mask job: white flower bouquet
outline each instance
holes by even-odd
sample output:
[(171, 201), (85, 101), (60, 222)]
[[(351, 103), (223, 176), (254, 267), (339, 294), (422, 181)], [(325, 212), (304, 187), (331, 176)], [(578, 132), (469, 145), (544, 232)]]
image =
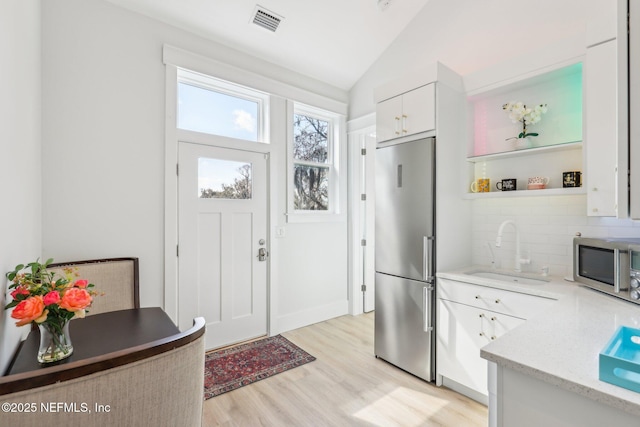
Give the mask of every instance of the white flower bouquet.
[(528, 107), (522, 102), (512, 101), (502, 106), (503, 110), (508, 113), (509, 117), (513, 123), (522, 122), (522, 132), (516, 137), (509, 138), (506, 140), (515, 139), (521, 139), (530, 136), (537, 136), (540, 134), (533, 132), (527, 132), (527, 126), (535, 124), (539, 122), (548, 109), (547, 104), (539, 104), (532, 108)]

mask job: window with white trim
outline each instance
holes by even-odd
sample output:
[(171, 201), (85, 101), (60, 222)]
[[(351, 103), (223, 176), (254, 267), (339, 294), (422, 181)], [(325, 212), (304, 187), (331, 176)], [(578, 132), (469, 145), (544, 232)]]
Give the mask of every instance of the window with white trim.
[(267, 142), (267, 116), (268, 94), (252, 89), (187, 70), (178, 69), (178, 92), (177, 127), (181, 129), (239, 139), (257, 142)]
[(289, 155), (290, 159), (289, 176), (290, 187), (288, 204), (289, 210), (289, 218), (296, 214), (318, 214), (325, 215), (338, 213), (338, 194), (339, 190), (338, 177), (338, 162), (340, 126), (340, 116), (331, 112), (295, 103), (290, 110), (290, 122)]

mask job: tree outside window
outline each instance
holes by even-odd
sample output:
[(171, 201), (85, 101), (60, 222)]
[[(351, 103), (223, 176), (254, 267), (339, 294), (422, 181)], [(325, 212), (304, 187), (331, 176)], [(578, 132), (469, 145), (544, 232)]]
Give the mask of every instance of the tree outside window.
[(201, 190), (200, 198), (210, 198), (233, 199), (251, 199), (251, 165), (247, 164), (237, 169), (238, 176), (234, 178), (232, 184), (222, 183), (221, 186), (221, 191), (216, 191), (211, 188), (202, 188)]
[(331, 133), (331, 123), (327, 120), (321, 119), (308, 114), (295, 113), (293, 119), (293, 164), (294, 172), (293, 176), (294, 196), (293, 202), (295, 210), (325, 211), (329, 210), (329, 202), (330, 198), (329, 191), (329, 182), (332, 168), (330, 154), (332, 138)]
[(212, 158), (206, 157), (200, 157), (198, 160), (198, 180), (199, 198), (204, 199), (210, 198), (225, 199), (252, 199), (252, 164), (225, 159)]

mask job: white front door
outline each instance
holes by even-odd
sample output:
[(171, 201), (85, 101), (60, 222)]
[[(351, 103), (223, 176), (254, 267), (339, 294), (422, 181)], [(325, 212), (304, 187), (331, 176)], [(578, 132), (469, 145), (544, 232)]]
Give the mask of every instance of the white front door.
[(182, 331), (191, 326), (194, 317), (203, 316), (206, 321), (206, 349), (212, 349), (261, 336), (267, 335), (267, 273), (268, 269), (267, 220), (267, 154), (181, 142), (179, 146), (178, 221), (179, 250), (178, 263), (178, 310), (179, 326)]

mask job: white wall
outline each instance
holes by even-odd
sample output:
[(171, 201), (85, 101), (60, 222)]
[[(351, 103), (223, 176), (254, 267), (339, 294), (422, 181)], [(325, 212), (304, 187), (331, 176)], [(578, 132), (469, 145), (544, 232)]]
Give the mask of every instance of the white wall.
[[(40, 42), (40, 0), (3, 0), (0, 4), (0, 157), (3, 161), (0, 170), (0, 199), (4, 202), (0, 228), (0, 306), (7, 305), (5, 294), (7, 283), (4, 273), (11, 270), (18, 264), (34, 261), (41, 254), (41, 151), (40, 147), (41, 125)], [(0, 320), (0, 374), (4, 372), (24, 329), (15, 327), (14, 322), (3, 310)]]
[[(602, 22), (615, 20), (615, 14), (609, 13), (610, 9), (615, 7), (613, 0), (540, 0), (533, 2), (522, 0), (430, 0), (405, 30), (353, 87), (350, 93), (350, 119), (356, 118), (375, 111), (372, 90), (382, 83), (399, 78), (413, 70), (420, 69), (436, 61), (440, 61), (461, 75), (465, 76), (509, 59), (535, 52), (542, 48), (551, 47), (560, 40), (577, 36), (585, 38), (586, 28), (599, 27)], [(402, 6), (394, 3), (391, 7)]]
[[(43, 191), (43, 254), (61, 260), (137, 255), (140, 259), (140, 293), (142, 306), (162, 306), (164, 302), (164, 217), (165, 69), (162, 60), (162, 47), (164, 43), (344, 102), (348, 95), (340, 90), (230, 49), (224, 46), (98, 0), (48, 0), (43, 2), (43, 157), (45, 164), (45, 175)], [(292, 227), (285, 238), (278, 240), (272, 267), (278, 270), (274, 306), (279, 317), (337, 302), (346, 306), (347, 283), (346, 226), (309, 224)], [(285, 166), (281, 160), (277, 173), (278, 177), (272, 188), (272, 202), (279, 206), (277, 217), (272, 219), (273, 226), (284, 222)], [(284, 259), (291, 254), (306, 253), (308, 246), (307, 235), (314, 237), (316, 263), (333, 267), (316, 270), (305, 263), (291, 264)], [(286, 145), (282, 128), (272, 148), (280, 159), (286, 158)]]
[[(279, 244), (278, 281), (285, 286), (278, 286), (278, 314), (276, 330), (281, 332), (348, 313), (348, 266), (347, 223), (342, 222), (311, 225), (294, 223), (286, 225), (286, 237), (277, 239)], [(337, 240), (330, 246), (326, 240), (334, 236)]]

